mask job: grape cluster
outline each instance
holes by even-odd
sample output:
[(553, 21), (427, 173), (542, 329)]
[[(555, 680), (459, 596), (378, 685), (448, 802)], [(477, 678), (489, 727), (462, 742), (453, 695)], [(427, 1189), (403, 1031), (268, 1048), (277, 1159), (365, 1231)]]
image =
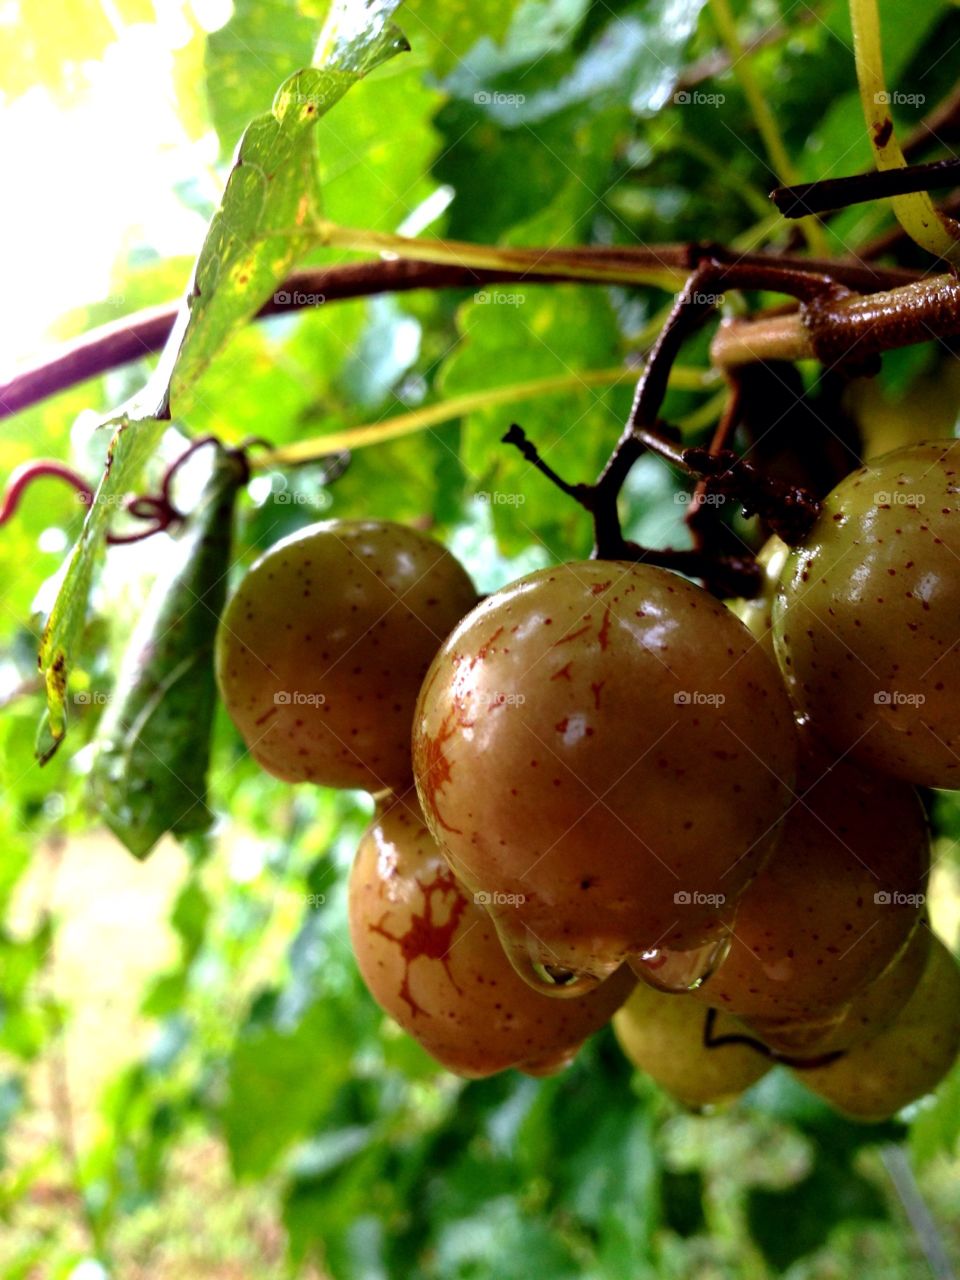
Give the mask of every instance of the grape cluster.
[(349, 928), (360, 972), (380, 1006), (448, 1069), (473, 1078), (514, 1067), (538, 1076), (566, 1066), (586, 1038), (610, 1020), (626, 1056), (682, 1102), (698, 1106), (740, 1094), (780, 1060), (833, 1106), (864, 1121), (886, 1118), (936, 1086), (960, 1052), (960, 969), (925, 917), (930, 838), (917, 786), (960, 787), (960, 442), (913, 445), (862, 468), (837, 485), (801, 547), (772, 540), (761, 555), (767, 590), (755, 601), (725, 604), (674, 572), (642, 564), (594, 560), (539, 570), (480, 601), (459, 562), (426, 535), (388, 523), (333, 521), (313, 526), (271, 548), (244, 578), (225, 611), (218, 637), (217, 674), (226, 707), (255, 759), (281, 779), (371, 791), (378, 808), (358, 850), (349, 885)]

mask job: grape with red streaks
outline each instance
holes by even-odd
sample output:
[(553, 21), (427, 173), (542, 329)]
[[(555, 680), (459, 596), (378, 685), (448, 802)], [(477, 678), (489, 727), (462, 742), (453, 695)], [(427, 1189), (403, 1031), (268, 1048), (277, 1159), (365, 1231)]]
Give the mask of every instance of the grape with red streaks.
[(534, 1075), (552, 1074), (570, 1061), (583, 1041), (607, 1022), (636, 982), (626, 967), (590, 993), (571, 1001), (557, 1001), (537, 992), (519, 978), (505, 956), (487, 911), (457, 883), (424, 823), (414, 791), (385, 801), (361, 842), (349, 883), (349, 918), (351, 937), (360, 971), (376, 1001), (436, 1059), (451, 1070), (468, 1077), (483, 1077), (516, 1065)]
[[(626, 956), (660, 946), (694, 947), (719, 931), (721, 910), (734, 901), (762, 860), (790, 796), (797, 738), (792, 713), (774, 664), (727, 607), (690, 582), (668, 571), (644, 565), (591, 561), (541, 570), (487, 599), (447, 638), (423, 685), (414, 727), (415, 776), (428, 823), (463, 883), (494, 898), (492, 913), (511, 957), (529, 981), (557, 982), (556, 993), (576, 992), (616, 969)], [(524, 904), (506, 912), (496, 906), (496, 894), (521, 895)]]

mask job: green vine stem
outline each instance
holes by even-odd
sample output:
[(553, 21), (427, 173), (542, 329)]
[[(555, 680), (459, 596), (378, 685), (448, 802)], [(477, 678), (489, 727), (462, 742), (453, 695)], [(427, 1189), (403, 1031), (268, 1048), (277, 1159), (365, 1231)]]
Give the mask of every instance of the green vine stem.
[[(906, 161), (895, 135), (884, 71), (877, 0), (849, 0), (857, 75), (862, 106), (877, 169), (882, 170), (906, 167)], [(960, 223), (937, 209), (926, 191), (891, 197), (891, 205), (898, 222), (915, 243), (936, 257), (960, 266)]]
[[(251, 459), (251, 468), (259, 470), (307, 463), (331, 453), (382, 444), (450, 421), (481, 409), (589, 388), (634, 384), (640, 371), (638, 367), (584, 371), (580, 373), (536, 380), (468, 393), (375, 423), (354, 427), (282, 446)], [(713, 371), (676, 366), (672, 371), (672, 386), (689, 391), (708, 390), (718, 385), (719, 377)]]

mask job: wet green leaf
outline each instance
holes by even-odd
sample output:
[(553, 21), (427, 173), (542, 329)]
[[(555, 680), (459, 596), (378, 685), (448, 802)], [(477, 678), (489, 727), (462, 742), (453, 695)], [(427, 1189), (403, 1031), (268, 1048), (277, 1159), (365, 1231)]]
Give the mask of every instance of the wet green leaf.
[(115, 689), (98, 728), (97, 749), (92, 777), (94, 801), (102, 818), (135, 856), (144, 857), (164, 834), (184, 835), (207, 828), (212, 820), (206, 797), (210, 737), (216, 700), (213, 660), (214, 637), (225, 597), (231, 550), (234, 500), (246, 477), (246, 467), (240, 456), (217, 448), (209, 478), (163, 575), (157, 580), (128, 646)]
[(137, 478), (160, 437), (163, 425), (155, 420), (132, 421), (127, 417), (117, 426), (108, 451), (108, 462), (77, 542), (63, 569), (62, 583), (44, 629), (39, 652), (39, 666), (45, 681), (47, 708), (38, 731), (36, 753), (41, 762), (48, 760), (58, 748), (66, 731), (66, 695), (67, 681), (86, 616), (89, 595), (95, 569), (103, 554), (108, 523), (122, 497)]

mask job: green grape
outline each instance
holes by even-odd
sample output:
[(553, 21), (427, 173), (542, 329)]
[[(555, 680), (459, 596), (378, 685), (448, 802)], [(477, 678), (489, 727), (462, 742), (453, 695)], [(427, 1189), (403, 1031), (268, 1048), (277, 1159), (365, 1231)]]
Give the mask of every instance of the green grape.
[(879, 977), (855, 995), (848, 1004), (836, 1007), (818, 1019), (779, 1024), (776, 1020), (746, 1019), (746, 1024), (772, 1049), (784, 1055), (812, 1057), (852, 1048), (869, 1040), (894, 1021), (917, 987), (927, 962), (933, 934), (922, 920), (915, 929), (906, 947)]
[(868, 461), (914, 443), (949, 438), (955, 427), (960, 391), (960, 364), (954, 360), (939, 361), (934, 369), (911, 379), (909, 396), (900, 396), (885, 387), (882, 379), (860, 378), (851, 380), (845, 392), (845, 401), (858, 426), (862, 441), (861, 456)]
[(410, 727), (419, 686), (434, 654), (452, 627), (477, 602), (475, 590), (461, 565), (436, 541), (403, 526), (382, 522), (330, 521), (310, 526), (270, 548), (247, 573), (223, 614), (217, 640), (217, 677), (226, 708), (256, 761), (267, 771), (287, 781), (378, 791), (410, 785)]
[(790, 556), (774, 606), (775, 648), (791, 695), (815, 733), (833, 747), (882, 772), (926, 786), (960, 787), (960, 645), (957, 640), (960, 611), (960, 441), (912, 445), (883, 457), (847, 477), (831, 492), (807, 541)]
[(696, 998), (744, 1018), (778, 1023), (817, 1020), (848, 1001), (882, 973), (904, 947), (922, 912), (929, 862), (929, 834), (919, 797), (911, 786), (867, 772), (844, 760), (832, 765), (826, 754), (808, 752), (802, 757), (795, 803), (781, 822), (780, 837), (774, 852), (739, 900), (728, 955), (695, 993)]
[(484, 905), (458, 884), (425, 825), (413, 790), (404, 796), (385, 800), (359, 846), (349, 885), (349, 920), (352, 943), (361, 973), (378, 1004), (445, 1067), (466, 1077), (484, 1077), (515, 1065), (534, 1075), (551, 1074), (565, 1066), (585, 1039), (607, 1023), (636, 982), (626, 967), (587, 995), (561, 1002), (537, 992), (519, 978), (504, 954)]
[[(748, 1045), (734, 1044), (707, 1047), (704, 1043), (707, 1009), (686, 995), (668, 995), (640, 983), (613, 1019), (614, 1030), (623, 1052), (633, 1064), (653, 1078), (663, 1089), (688, 1106), (701, 1106), (735, 1097), (760, 1079), (772, 1066), (770, 1059)], [(727, 1014), (718, 1013), (712, 1036), (745, 1035), (744, 1027)]]
[(722, 930), (722, 917), (760, 864), (790, 796), (796, 753), (796, 726), (774, 664), (725, 605), (682, 577), (651, 566), (591, 561), (539, 571), (490, 597), (469, 614), (443, 645), (423, 685), (414, 727), (415, 775), (427, 821), (462, 883), (491, 897), (491, 911), (506, 949), (522, 974), (560, 995), (578, 992), (616, 969), (632, 952), (697, 947)]
[(859, 1044), (830, 1065), (797, 1071), (798, 1077), (814, 1092), (851, 1118), (876, 1122), (892, 1117), (902, 1108), (932, 1091), (954, 1065), (960, 1048), (960, 970), (954, 957), (938, 939), (933, 939), (926, 966), (916, 989), (893, 1022), (871, 1039)]
[(730, 602), (731, 609), (769, 653), (773, 657), (773, 604), (784, 567), (790, 554), (790, 547), (775, 535), (767, 540), (758, 554), (757, 562), (763, 571), (763, 585), (759, 595), (750, 599), (740, 599)]

